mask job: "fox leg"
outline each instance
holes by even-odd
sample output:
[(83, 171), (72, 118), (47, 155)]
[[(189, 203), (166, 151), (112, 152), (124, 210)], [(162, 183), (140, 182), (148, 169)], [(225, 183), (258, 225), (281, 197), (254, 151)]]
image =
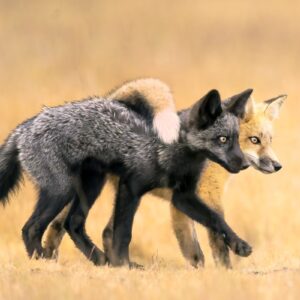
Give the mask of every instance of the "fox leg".
[(88, 213), (90, 209), (94, 203), (97, 197), (100, 193), (104, 185), (106, 180), (105, 173), (98, 170), (96, 175), (92, 172), (86, 176), (82, 176), (79, 180), (75, 180), (76, 190), (77, 194), (73, 202), (65, 222), (64, 226), (66, 230), (75, 244), (84, 255), (96, 265), (104, 265), (106, 262), (106, 258), (104, 253), (99, 249), (96, 246), (91, 240), (87, 234), (85, 228), (85, 224)]
[(110, 219), (102, 233), (102, 240), (104, 251), (106, 255), (109, 259), (110, 256), (112, 256), (113, 246), (113, 230), (114, 212), (110, 218)]
[(62, 241), (64, 234), (65, 234), (64, 223), (70, 210), (72, 204), (68, 204), (55, 218), (50, 224), (48, 227), (43, 245), (45, 253), (45, 258), (53, 259), (57, 259), (58, 255), (59, 247)]
[[(48, 229), (45, 235), (44, 243), (45, 257), (51, 259), (57, 259), (58, 255), (58, 250), (65, 232), (66, 232), (64, 226), (66, 219), (71, 208), (71, 202), (58, 214), (48, 227)], [(81, 166), (80, 175), (83, 181), (78, 184), (83, 186), (82, 188), (89, 198), (93, 197), (96, 198), (100, 192), (103, 184), (103, 169), (101, 163), (97, 161), (90, 159), (86, 159)]]
[(191, 265), (196, 268), (204, 266), (205, 259), (202, 251), (200, 247), (195, 229), (193, 220), (180, 211), (176, 209), (173, 205), (170, 205), (171, 216), (173, 229), (178, 242), (182, 253), (186, 260), (188, 260)]
[(200, 223), (214, 232), (222, 236), (227, 246), (231, 248), (233, 252), (240, 256), (244, 256), (245, 257), (250, 255), (252, 251), (251, 247), (244, 241), (240, 239), (226, 223), (222, 217), (217, 213), (213, 210), (208, 207), (205, 203), (192, 192), (183, 190), (184, 191), (175, 191), (173, 195), (172, 202), (175, 207), (180, 210), (194, 220)]
[[(204, 256), (198, 241), (194, 226), (194, 223), (189, 217), (182, 213), (173, 206), (171, 204), (171, 215), (173, 228), (182, 253), (185, 258), (189, 261), (192, 266), (196, 267), (204, 265)], [(209, 241), (210, 246), (212, 250), (212, 254), (216, 265), (221, 266), (227, 268), (232, 268), (231, 264), (229, 250), (228, 246), (225, 243), (224, 238), (221, 234), (216, 233), (210, 229), (207, 229), (208, 233)], [(206, 203), (208, 203), (211, 208), (218, 212), (220, 216), (224, 217), (223, 209), (221, 205), (217, 205), (216, 201), (212, 201), (209, 197), (209, 195), (206, 196), (209, 198), (204, 198)]]
[[(219, 266), (224, 267), (229, 269), (232, 268), (231, 262), (230, 260), (229, 249), (225, 243), (224, 239), (220, 234), (216, 233), (209, 229), (208, 230), (209, 243), (212, 250), (212, 254), (216, 265)], [(219, 206), (214, 209), (223, 217), (224, 217), (224, 213), (223, 209)]]
[[(206, 204), (224, 218), (224, 209), (222, 203), (222, 197), (225, 183), (221, 184), (216, 177), (214, 181), (210, 178), (215, 178), (213, 174), (207, 174), (211, 176), (204, 177), (200, 186), (200, 193)], [(209, 243), (212, 251), (212, 255), (216, 265), (227, 268), (232, 268), (231, 264), (229, 250), (227, 246), (224, 241), (224, 238), (220, 234), (216, 233), (209, 229), (208, 230)], [(213, 165), (208, 170), (209, 173), (215, 170), (215, 173), (219, 173), (214, 169), (220, 167)], [(222, 169), (219, 175), (223, 171)]]
[[(102, 240), (104, 251), (107, 257), (108, 257), (112, 255), (113, 247), (113, 226), (115, 211), (115, 205), (111, 216), (109, 220), (102, 233)], [(118, 188), (119, 184), (119, 178), (115, 176), (108, 175), (108, 179), (111, 183), (115, 194), (117, 195)]]
[(36, 258), (45, 256), (44, 250), (41, 244), (41, 240), (44, 233), (48, 225), (53, 219), (63, 208), (72, 198), (72, 193), (65, 194), (61, 195), (57, 195), (48, 190), (41, 190), (39, 193), (39, 199), (35, 209), (29, 220), (27, 221), (22, 230), (22, 235), (26, 248), (29, 257), (32, 257), (35, 252)]
[[(106, 233), (110, 232), (109, 239), (105, 241), (107, 243), (105, 247), (108, 251), (107, 255), (111, 265), (116, 266), (128, 265), (130, 267), (142, 267), (137, 264), (130, 262), (129, 255), (129, 245), (131, 241), (132, 233), (132, 227), (135, 214), (137, 209), (140, 202), (140, 198), (136, 192), (134, 192), (129, 183), (124, 181), (120, 178), (119, 186), (115, 203), (115, 207), (113, 217), (106, 228)], [(112, 236), (112, 245), (110, 240)], [(111, 228), (113, 229), (111, 233)], [(104, 233), (105, 236), (105, 230)]]

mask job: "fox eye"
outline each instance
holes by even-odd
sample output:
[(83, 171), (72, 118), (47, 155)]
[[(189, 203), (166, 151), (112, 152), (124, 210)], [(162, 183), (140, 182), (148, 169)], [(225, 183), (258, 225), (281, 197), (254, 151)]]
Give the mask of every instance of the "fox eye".
[(255, 136), (251, 136), (253, 137), (249, 137), (250, 141), (254, 144), (260, 144), (261, 142), (259, 138)]
[(225, 143), (226, 143), (228, 139), (227, 138), (226, 136), (220, 136), (219, 139), (220, 142), (224, 144)]

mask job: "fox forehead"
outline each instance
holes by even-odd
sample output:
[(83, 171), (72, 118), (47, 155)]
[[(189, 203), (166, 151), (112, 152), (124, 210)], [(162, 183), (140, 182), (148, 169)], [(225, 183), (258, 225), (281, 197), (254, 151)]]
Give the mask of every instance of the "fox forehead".
[(263, 113), (256, 113), (251, 119), (246, 122), (241, 122), (240, 127), (240, 135), (249, 137), (252, 136), (256, 136), (260, 138), (261, 139), (270, 141), (272, 140), (273, 132), (273, 128), (272, 123), (269, 119), (265, 117)]
[(223, 135), (230, 136), (236, 134), (238, 134), (239, 129), (239, 125), (238, 118), (236, 117), (232, 114), (227, 112), (223, 112), (221, 115), (215, 122), (211, 127), (211, 132), (215, 135)]

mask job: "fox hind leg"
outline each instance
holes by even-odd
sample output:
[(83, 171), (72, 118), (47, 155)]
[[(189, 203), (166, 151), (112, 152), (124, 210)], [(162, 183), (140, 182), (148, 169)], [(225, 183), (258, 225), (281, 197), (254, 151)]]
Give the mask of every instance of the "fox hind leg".
[(111, 256), (113, 254), (111, 254), (113, 250), (113, 226), (114, 212), (110, 218), (110, 219), (102, 233), (102, 240), (104, 251), (107, 257)]
[[(130, 179), (125, 181), (121, 178), (119, 182), (119, 186), (116, 198), (114, 211), (113, 216), (109, 224), (106, 228), (110, 231), (111, 225), (113, 229), (112, 234), (108, 237), (111, 238), (112, 236), (112, 248), (108, 256), (111, 265), (116, 266), (128, 265), (131, 268), (143, 268), (140, 265), (130, 261), (129, 256), (129, 245), (131, 241), (132, 233), (132, 228), (134, 217), (140, 201), (139, 193), (133, 191), (130, 183)], [(136, 187), (137, 189), (139, 185), (135, 181)]]
[(71, 203), (70, 203), (60, 212), (50, 224), (45, 235), (46, 235), (43, 246), (45, 253), (45, 258), (52, 259), (58, 259), (59, 247), (65, 234), (64, 223), (69, 212), (70, 211)]
[(81, 180), (76, 182), (77, 187), (77, 193), (71, 207), (64, 225), (66, 230), (67, 231), (77, 247), (84, 255), (96, 265), (104, 265), (106, 262), (106, 258), (103, 252), (99, 249), (96, 246), (91, 240), (87, 234), (85, 228), (85, 224), (89, 209), (91, 208), (95, 201), (97, 197), (100, 193), (106, 180), (105, 173), (98, 170), (97, 173), (91, 172), (81, 176)]
[(71, 192), (61, 195), (57, 195), (53, 193), (49, 190), (41, 190), (39, 193), (39, 198), (37, 204), (33, 213), (22, 229), (22, 235), (28, 255), (32, 258), (34, 251), (37, 258), (44, 256), (44, 250), (42, 246), (41, 241), (43, 235), (48, 225), (53, 219), (73, 197)]

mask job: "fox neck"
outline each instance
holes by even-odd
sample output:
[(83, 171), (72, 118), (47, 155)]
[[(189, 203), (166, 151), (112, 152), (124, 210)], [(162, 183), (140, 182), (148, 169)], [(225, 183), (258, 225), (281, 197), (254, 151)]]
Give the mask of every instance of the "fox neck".
[(190, 109), (186, 109), (178, 113), (180, 120), (180, 131), (179, 138), (178, 142), (166, 145), (162, 143), (158, 149), (158, 154), (160, 165), (165, 169), (169, 170), (173, 169), (179, 165), (179, 162), (182, 166), (183, 164), (190, 165), (201, 165), (206, 159), (205, 152), (200, 149), (195, 150), (191, 148), (188, 142), (186, 137), (189, 127), (189, 117)]
[(231, 174), (218, 164), (211, 161), (207, 161), (205, 169), (201, 178), (198, 184), (198, 192), (205, 200), (210, 206), (218, 211), (222, 210), (222, 198), (227, 188), (228, 184), (231, 180), (230, 179), (234, 176)]

